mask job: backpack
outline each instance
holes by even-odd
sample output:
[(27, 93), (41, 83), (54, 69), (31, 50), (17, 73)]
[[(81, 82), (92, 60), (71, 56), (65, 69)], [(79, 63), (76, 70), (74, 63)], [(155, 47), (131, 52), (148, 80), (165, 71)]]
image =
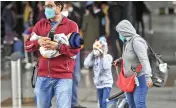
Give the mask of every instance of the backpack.
[[(165, 85), (168, 78), (168, 68), (167, 63), (164, 63), (164, 62), (159, 55), (158, 55), (154, 52), (152, 48), (146, 40), (141, 37), (138, 38), (141, 38), (147, 43), (148, 47), (148, 56), (152, 72), (152, 78), (151, 78), (153, 82), (153, 85), (156, 87), (163, 87)], [(133, 43), (134, 39), (138, 37), (134, 37), (133, 39), (132, 37), (132, 46), (134, 50)]]

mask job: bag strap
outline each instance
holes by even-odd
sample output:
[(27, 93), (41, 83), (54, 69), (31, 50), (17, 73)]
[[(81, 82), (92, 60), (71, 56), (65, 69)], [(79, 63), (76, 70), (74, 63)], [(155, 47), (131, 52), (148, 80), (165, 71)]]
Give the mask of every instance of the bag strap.
[(132, 47), (134, 50), (134, 46), (133, 42), (134, 44), (134, 39), (138, 38), (142, 38), (146, 43), (148, 47), (148, 53), (149, 51), (148, 56), (149, 54), (150, 53), (156, 57), (159, 62), (160, 62), (158, 57), (156, 53), (154, 52), (152, 48), (149, 44), (144, 38), (137, 36), (135, 37), (134, 37), (131, 39), (132, 43)]
[[(50, 32), (55, 33), (55, 31), (57, 27), (62, 21), (64, 17), (62, 14), (61, 17), (59, 21), (53, 26), (49, 32), (48, 31), (47, 37), (49, 37)], [(37, 62), (36, 66), (38, 66), (39, 60), (37, 58)], [(39, 54), (38, 55), (39, 57)]]
[(148, 51), (153, 54), (155, 55), (155, 53), (147, 41), (141, 37), (137, 36), (133, 37), (130, 41), (132, 41), (132, 47), (134, 50), (134, 40), (137, 38), (142, 38), (146, 43), (148, 47)]
[(62, 21), (64, 17), (62, 14), (61, 17), (58, 22), (54, 25), (48, 33), (47, 36), (48, 37), (50, 32), (55, 33), (55, 31), (57, 27)]

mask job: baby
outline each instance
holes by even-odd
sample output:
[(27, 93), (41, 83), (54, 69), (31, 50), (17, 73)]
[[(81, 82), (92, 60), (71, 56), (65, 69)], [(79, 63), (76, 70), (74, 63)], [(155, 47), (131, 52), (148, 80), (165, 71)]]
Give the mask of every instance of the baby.
[[(83, 39), (78, 33), (74, 32), (69, 34), (68, 33), (68, 37), (67, 35), (66, 37), (64, 33), (59, 34), (55, 34), (54, 37), (54, 41), (59, 43), (60, 44), (65, 44), (74, 48), (76, 48), (81, 47), (81, 46), (83, 43)], [(53, 58), (58, 56), (61, 55), (58, 50), (47, 50), (46, 48), (42, 47), (40, 47), (39, 50), (41, 55), (46, 58)], [(33, 32), (31, 35), (30, 41), (31, 39), (31, 41), (33, 40), (37, 40), (41, 38), (43, 36), (39, 36), (37, 35)], [(75, 58), (74, 56), (73, 58)]]

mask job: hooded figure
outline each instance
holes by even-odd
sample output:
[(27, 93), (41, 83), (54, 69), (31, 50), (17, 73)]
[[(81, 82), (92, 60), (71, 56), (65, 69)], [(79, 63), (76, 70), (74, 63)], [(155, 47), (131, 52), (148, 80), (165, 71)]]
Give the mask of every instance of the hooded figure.
[[(152, 77), (150, 64), (147, 51), (148, 50), (148, 46), (146, 43), (146, 41), (137, 34), (136, 31), (132, 25), (128, 20), (123, 20), (116, 26), (116, 30), (119, 34), (121, 40), (125, 42), (123, 47), (123, 51), (122, 58), (124, 61), (124, 70), (125, 70), (124, 74), (127, 78), (128, 77), (135, 73), (131, 70), (138, 68), (136, 67), (141, 64), (142, 66), (142, 70), (137, 74), (137, 78), (139, 82), (139, 86), (136, 86), (135, 90), (131, 93), (127, 93), (127, 96), (128, 102), (131, 108), (134, 108), (132, 107), (136, 106), (136, 108), (145, 108), (146, 104), (145, 104), (148, 87), (151, 87), (152, 83), (151, 77)], [(145, 97), (141, 99), (140, 97)], [(142, 106), (142, 107), (140, 106), (141, 104)]]
[[(128, 20), (122, 20), (116, 27), (116, 29), (120, 36), (120, 38), (122, 41), (126, 41), (124, 46), (123, 51), (122, 58), (124, 59), (125, 65), (125, 76), (131, 76), (133, 73), (131, 69), (131, 67), (136, 67), (140, 64), (142, 64), (142, 70), (139, 74), (139, 76), (144, 75), (147, 77), (147, 78), (152, 76), (151, 71), (150, 62), (149, 64), (148, 54), (147, 52), (148, 46), (143, 38), (136, 33), (136, 31), (132, 25)], [(140, 38), (135, 38), (134, 40), (134, 37), (138, 37)]]

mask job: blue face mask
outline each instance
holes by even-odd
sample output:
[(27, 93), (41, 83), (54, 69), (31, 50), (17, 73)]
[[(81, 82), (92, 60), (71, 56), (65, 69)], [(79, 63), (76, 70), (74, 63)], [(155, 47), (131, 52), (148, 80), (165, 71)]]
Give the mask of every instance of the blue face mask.
[(124, 42), (126, 39), (126, 38), (119, 33), (119, 36), (120, 40)]
[(54, 9), (52, 8), (45, 8), (45, 14), (47, 19), (54, 18), (56, 14), (55, 13)]

